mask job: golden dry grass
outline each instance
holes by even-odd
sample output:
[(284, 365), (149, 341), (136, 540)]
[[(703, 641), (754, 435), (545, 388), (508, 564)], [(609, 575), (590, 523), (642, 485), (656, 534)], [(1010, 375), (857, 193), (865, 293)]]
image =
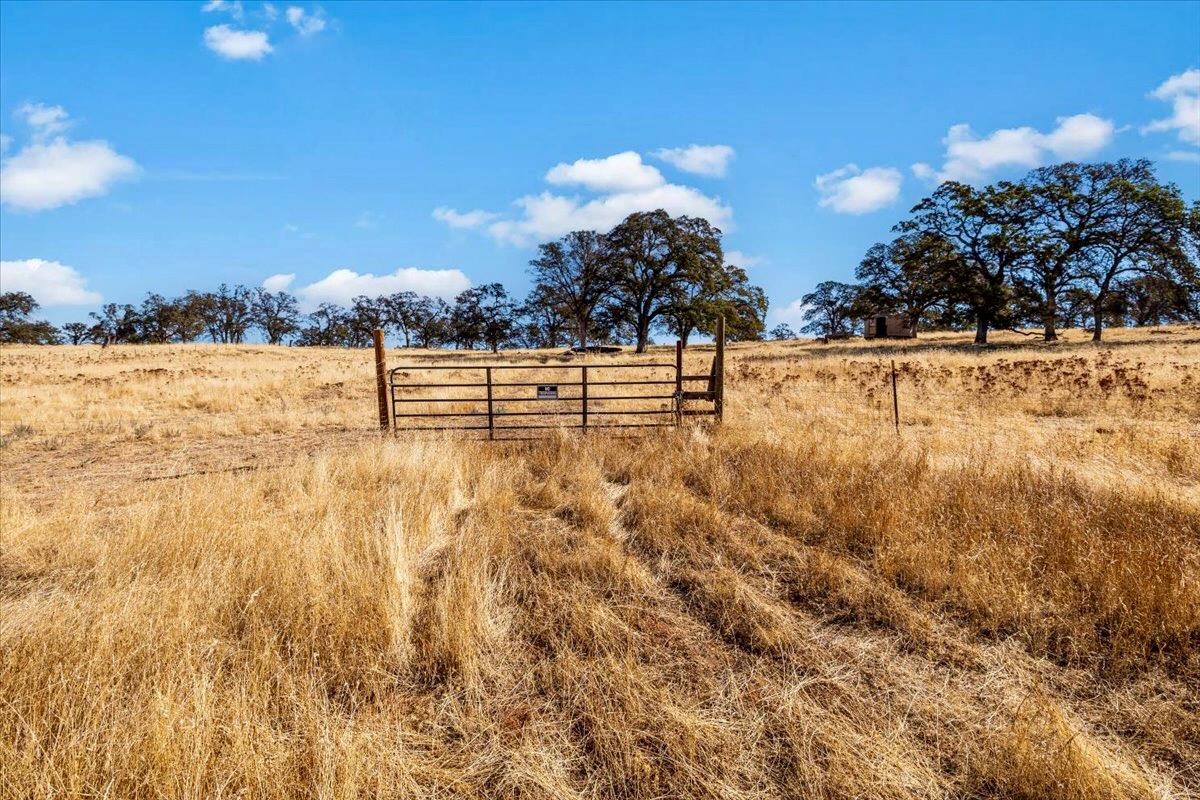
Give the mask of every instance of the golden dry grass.
[[(381, 440), (373, 431), (372, 365), (368, 353), (251, 347), (7, 348), (0, 350), (0, 501), (0, 797), (271, 797), (1184, 798), (1200, 791), (1200, 330), (1121, 331), (1096, 348), (1075, 332), (1054, 348), (1021, 341), (979, 353), (951, 335), (900, 343), (738, 345), (730, 350), (728, 421), (630, 440), (566, 435), (498, 446), (434, 436)], [(902, 432), (892, 430), (888, 361), (900, 370)], [(507, 354), (514, 362), (537, 363), (551, 354)], [(696, 372), (709, 354), (697, 347), (687, 355)]]

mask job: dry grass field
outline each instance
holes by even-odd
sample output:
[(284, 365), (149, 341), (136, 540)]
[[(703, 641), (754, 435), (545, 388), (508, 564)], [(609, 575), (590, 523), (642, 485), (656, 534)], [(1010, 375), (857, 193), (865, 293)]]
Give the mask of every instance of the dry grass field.
[[(1052, 347), (1009, 333), (982, 351), (961, 336), (931, 335), (912, 343), (750, 343), (729, 348), (726, 421), (624, 439), (556, 433), (539, 442), (484, 443), (427, 434), (381, 439), (374, 427), (373, 365), (368, 351), (203, 346), (0, 348), (0, 797), (1010, 798), (1087, 800), (1200, 797), (1200, 327), (1114, 331), (1101, 347), (1076, 330)], [(489, 361), (485, 354), (390, 352), (390, 361)], [(902, 424), (892, 428), (890, 360), (897, 366)], [(555, 363), (553, 353), (506, 353), (514, 363)], [(705, 367), (712, 351), (688, 350), (689, 373)]]

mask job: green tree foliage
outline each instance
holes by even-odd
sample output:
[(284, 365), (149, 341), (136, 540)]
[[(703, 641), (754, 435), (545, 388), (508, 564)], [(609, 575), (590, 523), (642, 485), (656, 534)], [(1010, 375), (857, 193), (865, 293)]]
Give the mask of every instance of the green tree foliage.
[(944, 183), (929, 197), (913, 208), (914, 217), (895, 226), (898, 232), (917, 236), (925, 240), (941, 239), (955, 256), (950, 267), (955, 292), (970, 311), (976, 326), (975, 343), (986, 343), (989, 330), (996, 325), (1006, 326), (1009, 321), (1006, 313), (1013, 294), (1013, 280), (1016, 273), (1031, 256), (1032, 246), (1029, 235), (1029, 208), (1026, 191), (1011, 182), (1002, 182), (980, 189), (953, 181)]
[(479, 343), (483, 343), (494, 352), (498, 352), (500, 346), (508, 340), (516, 328), (515, 306), (504, 287), (499, 283), (492, 283), (466, 290), (457, 296), (451, 314), (451, 336), (457, 346), (472, 349)]
[(414, 331), (418, 325), (419, 305), (422, 299), (413, 291), (401, 291), (382, 299), (386, 312), (386, 320), (389, 326), (398, 331), (403, 338), (405, 347), (411, 347)]
[(299, 330), (299, 312), (296, 298), (285, 292), (272, 292), (260, 287), (255, 289), (251, 298), (251, 313), (254, 326), (260, 329), (269, 344), (275, 345), (282, 344), (285, 339)]
[(633, 213), (609, 234), (615, 265), (616, 288), (635, 330), (637, 352), (644, 352), (649, 342), (652, 327), (670, 306), (675, 288), (686, 279), (672, 253), (672, 219), (663, 211)]
[(581, 343), (580, 347), (586, 347), (588, 331), (594, 326), (595, 311), (590, 312), (584, 320), (569, 317), (564, 311), (570, 307), (555, 301), (542, 286), (536, 284), (524, 304), (516, 309), (518, 335), (516, 339), (520, 346), (532, 348), (556, 348), (560, 346), (560, 341), (568, 331), (573, 329)]
[(386, 330), (390, 317), (390, 308), (385, 297), (372, 298), (365, 296), (358, 296), (352, 299), (352, 304), (346, 318), (346, 324), (348, 331), (348, 347), (364, 347), (372, 345), (374, 331), (378, 329)]
[(854, 311), (859, 292), (859, 287), (849, 284), (834, 281), (825, 281), (817, 285), (814, 290), (801, 298), (803, 325), (801, 331), (812, 335), (827, 336), (852, 333), (855, 322)]
[(323, 303), (307, 316), (307, 324), (300, 329), (296, 343), (301, 346), (349, 347), (351, 343), (352, 330), (349, 313), (342, 307), (332, 303)]
[(447, 303), (439, 298), (423, 297), (414, 305), (413, 318), (413, 334), (419, 347), (427, 348), (436, 347), (450, 339), (451, 331), (450, 319), (451, 311)]
[(1145, 320), (1197, 318), (1200, 314), (1197, 258), (1200, 251), (1200, 205), (1186, 206), (1177, 187), (1159, 182), (1149, 161), (1122, 161), (1094, 164), (1067, 163), (1036, 169), (1018, 183), (1003, 181), (980, 189), (948, 181), (912, 209), (912, 216), (896, 225), (897, 240), (870, 248), (855, 273), (862, 284), (854, 314), (861, 317), (880, 312), (900, 313), (939, 326), (975, 325), (977, 343), (986, 343), (990, 328), (1038, 324), (1048, 342), (1057, 338), (1058, 327), (1091, 324), (1094, 340), (1100, 341), (1104, 324), (1148, 324)]
[(692, 332), (708, 328), (711, 332), (717, 315), (721, 313), (718, 304), (732, 299), (739, 273), (744, 280), (744, 272), (726, 269), (720, 241), (721, 232), (705, 220), (682, 216), (674, 219), (667, 217), (667, 229), (670, 246), (670, 258), (675, 264), (673, 280), (666, 292), (666, 301), (661, 313), (662, 326), (686, 347)]
[(81, 322), (71, 322), (62, 326), (61, 331), (67, 344), (78, 345), (93, 341), (92, 334), (92, 326)]
[(1043, 329), (1044, 340), (1051, 341), (1057, 339), (1058, 300), (1082, 275), (1090, 253), (1103, 244), (1108, 231), (1120, 219), (1123, 205), (1118, 195), (1112, 191), (1114, 179), (1124, 173), (1139, 172), (1149, 168), (1148, 161), (1134, 165), (1124, 161), (1117, 164), (1079, 164), (1070, 162), (1038, 169), (1030, 173), (1022, 183), (1025, 194), (1022, 200), (1030, 206), (1027, 215), (1031, 245), (1030, 257), (1022, 266), (1026, 282), (1038, 294), (1036, 307)]
[(780, 323), (769, 332), (768, 337), (772, 340), (780, 341), (781, 340), (790, 340), (798, 338), (797, 335), (789, 325), (785, 323)]
[(5, 292), (0, 295), (0, 343), (19, 344), (57, 344), (60, 340), (58, 330), (48, 322), (29, 319), (39, 305), (32, 296), (23, 292)]
[(197, 300), (197, 304), (213, 342), (238, 344), (243, 342), (246, 334), (253, 324), (252, 307), (252, 291), (243, 286), (230, 287), (222, 283), (216, 291), (200, 296)]
[(768, 300), (762, 288), (750, 283), (746, 272), (740, 267), (728, 265), (721, 269), (721, 291), (705, 304), (696, 324), (697, 330), (705, 334), (714, 335), (716, 331), (716, 320), (723, 316), (726, 321), (726, 337), (732, 341), (757, 341), (763, 338), (768, 307)]
[(720, 230), (700, 218), (669, 216), (664, 210), (634, 213), (611, 232), (577, 231), (542, 245), (530, 265), (533, 287), (519, 305), (500, 283), (488, 283), (459, 293), (453, 304), (405, 290), (385, 297), (355, 296), (347, 307), (326, 303), (302, 317), (297, 299), (288, 293), (221, 284), (215, 291), (192, 291), (173, 299), (150, 292), (139, 305), (109, 303), (91, 314), (91, 324), (74, 323), (67, 330), (71, 343), (90, 341), (121, 344), (189, 342), (206, 335), (214, 343), (243, 343), (256, 330), (269, 345), (369, 347), (376, 328), (398, 336), (405, 346), (433, 347), (448, 344), (468, 349), (484, 346), (495, 352), (505, 345), (555, 347), (572, 338), (585, 347), (590, 342), (635, 342), (643, 352), (655, 330), (668, 330), (685, 342), (694, 333), (713, 334), (718, 317), (725, 317), (728, 338), (739, 340), (762, 339), (768, 299), (739, 266), (724, 264)]
[(102, 306), (98, 312), (92, 312), (88, 315), (94, 320), (92, 335), (94, 340), (103, 344), (124, 343), (136, 343), (140, 341), (138, 312), (133, 305), (109, 303)]
[(959, 264), (956, 253), (946, 240), (939, 236), (909, 234), (901, 236), (887, 244), (876, 244), (869, 249), (856, 270), (856, 278), (863, 283), (854, 308), (855, 316), (863, 318), (882, 312), (900, 314), (914, 322), (921, 321), (934, 306), (945, 306), (959, 299), (947, 293), (947, 287), (953, 284), (954, 270)]
[(143, 343), (160, 344), (171, 342), (175, 330), (178, 308), (162, 295), (151, 293), (146, 296), (136, 314), (136, 340)]
[(1153, 276), (1164, 281), (1186, 283), (1194, 278), (1196, 270), (1195, 260), (1188, 247), (1194, 211), (1189, 212), (1177, 187), (1158, 182), (1148, 161), (1122, 161), (1111, 165), (1103, 189), (1117, 210), (1106, 221), (1097, 245), (1089, 250), (1080, 272), (1080, 278), (1093, 297), (1093, 340), (1100, 341), (1109, 297), (1117, 283), (1134, 275)]
[[(557, 333), (555, 322), (561, 318), (569, 324), (580, 347), (586, 348), (597, 310), (614, 294), (615, 266), (608, 240), (594, 231), (574, 231), (558, 240), (540, 245), (538, 257), (529, 262), (534, 286), (525, 307), (528, 316), (540, 319), (546, 332)], [(549, 339), (556, 342), (557, 336), (550, 334)]]
[(682, 340), (694, 327), (699, 314), (691, 299), (707, 297), (712, 273), (722, 262), (720, 231), (704, 220), (683, 216), (674, 219), (660, 209), (652, 212), (638, 212), (630, 215), (608, 235), (614, 265), (615, 287), (619, 302), (627, 308), (635, 331), (637, 353), (646, 351), (653, 328), (668, 315), (674, 315), (676, 333)]
[(1115, 285), (1102, 312), (1107, 319), (1127, 319), (1137, 326), (1166, 324), (1194, 319), (1195, 310), (1189, 293), (1184, 285), (1158, 274), (1148, 273), (1133, 276)]

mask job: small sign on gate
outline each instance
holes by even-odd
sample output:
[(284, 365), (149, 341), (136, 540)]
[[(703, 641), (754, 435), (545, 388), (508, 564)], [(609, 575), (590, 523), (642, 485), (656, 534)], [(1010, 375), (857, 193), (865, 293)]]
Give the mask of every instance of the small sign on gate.
[(558, 399), (558, 385), (538, 385), (536, 396), (538, 400), (547, 400)]

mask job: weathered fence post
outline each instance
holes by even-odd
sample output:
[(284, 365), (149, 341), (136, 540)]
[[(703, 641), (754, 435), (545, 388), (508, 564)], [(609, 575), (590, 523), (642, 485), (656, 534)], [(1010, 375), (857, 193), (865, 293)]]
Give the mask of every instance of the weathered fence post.
[(722, 316), (717, 319), (716, 338), (716, 354), (714, 362), (715, 378), (715, 413), (718, 421), (723, 421), (724, 374), (725, 330), (725, 320)]
[(494, 425), (493, 400), (492, 367), (485, 367), (487, 399), (488, 433), (489, 440), (494, 439)]
[(891, 362), (891, 383), (893, 398), (893, 402), (894, 422), (896, 433), (899, 434), (899, 420), (898, 403), (897, 380), (897, 374), (894, 359)]
[(375, 358), (377, 391), (380, 429), (384, 431), (388, 431), (390, 418), (387, 395), (386, 380), (386, 368), (384, 344), (384, 331), (376, 328), (373, 333), (373, 339)]
[(581, 423), (583, 432), (586, 436), (588, 425), (588, 367), (584, 364), (581, 368), (581, 396), (582, 402)]
[(675, 394), (675, 409), (676, 425), (682, 424), (683, 398), (683, 350), (682, 341), (677, 339), (675, 346), (675, 365), (676, 369)]

